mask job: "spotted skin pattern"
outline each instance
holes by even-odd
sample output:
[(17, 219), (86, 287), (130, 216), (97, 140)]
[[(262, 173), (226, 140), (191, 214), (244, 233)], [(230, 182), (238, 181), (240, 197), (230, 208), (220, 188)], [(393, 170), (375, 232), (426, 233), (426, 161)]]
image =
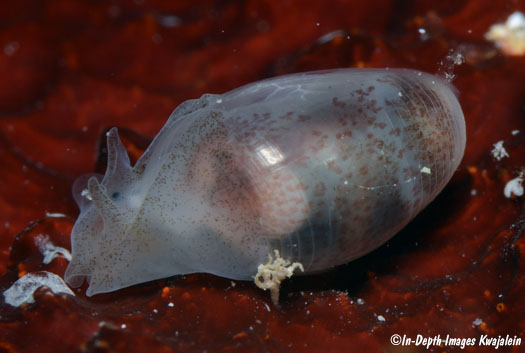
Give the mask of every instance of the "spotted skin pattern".
[[(303, 264), (306, 273), (324, 270), (350, 261), (378, 247), (402, 228), (442, 190), (460, 163), (465, 146), (465, 122), (452, 86), (437, 77), (411, 70), (340, 69), (289, 75), (256, 82), (221, 95), (207, 95), (185, 102), (178, 107), (139, 161), (132, 167), (115, 129), (108, 134), (108, 169), (105, 176), (80, 179), (74, 189), (81, 213), (72, 233), (72, 261), (65, 276), (70, 285), (79, 286), (85, 278), (89, 281), (88, 295), (110, 291), (138, 283), (179, 274), (206, 272), (238, 280), (250, 280), (270, 253), (277, 249), (282, 257)], [(87, 190), (91, 200), (81, 195), (81, 190)]]

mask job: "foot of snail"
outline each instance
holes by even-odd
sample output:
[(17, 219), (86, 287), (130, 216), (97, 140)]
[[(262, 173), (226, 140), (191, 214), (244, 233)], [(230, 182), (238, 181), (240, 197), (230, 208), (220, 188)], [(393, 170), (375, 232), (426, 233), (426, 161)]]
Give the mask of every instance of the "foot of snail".
[(271, 298), (274, 305), (278, 307), (280, 287), (281, 281), (286, 278), (290, 278), (295, 270), (295, 269), (299, 269), (304, 272), (303, 264), (296, 262), (292, 263), (288, 260), (281, 258), (278, 250), (274, 250), (275, 259), (270, 253), (268, 256), (268, 262), (265, 264), (260, 264), (258, 267), (258, 271), (254, 278), (255, 285), (264, 290), (270, 289)]

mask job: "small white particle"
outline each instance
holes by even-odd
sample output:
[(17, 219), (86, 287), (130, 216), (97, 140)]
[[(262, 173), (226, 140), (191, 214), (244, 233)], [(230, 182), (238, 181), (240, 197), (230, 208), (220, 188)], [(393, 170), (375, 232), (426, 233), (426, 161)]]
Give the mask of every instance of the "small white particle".
[(493, 157), (499, 161), (505, 157), (509, 157), (509, 155), (505, 149), (503, 145), (504, 141), (502, 140), (492, 145), (494, 146), (494, 147), (492, 151), (491, 150)]
[(157, 309), (153, 309), (152, 312), (156, 314), (158, 313), (158, 310)]
[(419, 28), (418, 31), (420, 34), (426, 34), (426, 29), (423, 28)]
[(271, 312), (271, 310), (268, 304), (264, 303), (266, 304), (264, 304), (267, 311), (270, 312)]
[(472, 197), (473, 196), (476, 196), (477, 194), (477, 190), (476, 189), (472, 189), (470, 193)]
[(45, 212), (46, 217), (53, 218), (67, 218), (67, 215), (66, 215), (62, 213), (53, 213)]
[(87, 132), (88, 131), (88, 127), (86, 126), (82, 126), (81, 130), (83, 131), (81, 132)]
[(516, 135), (519, 134), (520, 130), (515, 129), (517, 130), (512, 130), (511, 133), (514, 137)]
[(468, 34), (472, 34), (472, 29), (468, 29), (467, 32)]
[(524, 191), (523, 184), (524, 179), (523, 175), (517, 176), (519, 177), (513, 179), (508, 182), (507, 183), (504, 188), (504, 193), (505, 197), (510, 198), (514, 195), (519, 197), (523, 195)]
[(218, 98), (216, 101), (216, 103), (220, 104), (221, 102), (222, 104), (222, 98)]
[(174, 303), (173, 302), (169, 302), (171, 303), (168, 303), (169, 308), (170, 307), (174, 307)]
[(230, 281), (231, 286), (233, 289), (236, 285), (237, 284), (233, 281)]
[(317, 26), (319, 27), (320, 26), (320, 22), (317, 22), (316, 25)]
[(422, 76), (422, 72), (418, 72), (417, 74), (418, 76)]
[(450, 50), (449, 53), (446, 58), (448, 62), (449, 62), (455, 65), (460, 65), (464, 63), (466, 59), (465, 58), (462, 53), (458, 51)]
[(420, 172), (423, 173), (427, 174), (431, 174), (431, 169), (428, 167), (425, 166), (421, 168)]
[(402, 97), (403, 95), (401, 91), (399, 91), (398, 94), (399, 97)]
[(357, 298), (357, 299), (356, 301), (358, 305), (362, 305), (366, 302), (361, 298)]
[(121, 329), (125, 329), (127, 327), (126, 324), (122, 324), (121, 327)]
[(377, 317), (378, 321), (384, 322), (387, 320), (383, 317), (385, 316), (379, 315)]
[(472, 323), (472, 327), (475, 327), (481, 325), (483, 321), (482, 320), (481, 318), (477, 317)]
[(455, 74), (445, 73), (445, 79), (450, 82), (455, 78)]
[(87, 199), (91, 201), (92, 199), (92, 198), (88, 190), (87, 189), (83, 189), (81, 192), (81, 196), (86, 198)]

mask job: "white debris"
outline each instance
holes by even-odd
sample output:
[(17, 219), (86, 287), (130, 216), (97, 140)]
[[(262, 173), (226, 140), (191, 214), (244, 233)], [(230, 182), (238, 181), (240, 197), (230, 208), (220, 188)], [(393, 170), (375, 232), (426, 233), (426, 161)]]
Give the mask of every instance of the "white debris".
[(383, 322), (384, 322), (387, 320), (383, 317), (385, 316), (379, 315), (377, 317), (378, 321)]
[(48, 264), (52, 262), (56, 257), (61, 256), (65, 258), (66, 260), (71, 261), (72, 257), (70, 252), (66, 249), (61, 247), (56, 246), (52, 243), (47, 235), (40, 234), (35, 237), (34, 242), (43, 256), (44, 255), (43, 264)]
[(82, 196), (89, 200), (90, 202), (92, 199), (92, 198), (88, 190), (87, 189), (83, 189), (81, 192), (81, 196)]
[(524, 179), (523, 173), (522, 175), (521, 173), (518, 177), (513, 179), (508, 182), (507, 183), (504, 188), (504, 193), (505, 197), (510, 198), (514, 195), (519, 197), (523, 195), (524, 191), (523, 183)]
[(454, 65), (459, 66), (457, 65), (462, 65), (466, 60), (464, 56), (461, 52), (452, 50), (449, 50), (449, 54), (447, 55), (446, 60), (447, 60)]
[(428, 167), (425, 166), (421, 168), (420, 172), (423, 173), (427, 174), (431, 174), (431, 169)]
[(515, 129), (517, 130), (512, 130), (511, 133), (514, 137), (516, 135), (519, 134), (520, 130)]
[(496, 47), (498, 47), (504, 54), (518, 56), (525, 54), (525, 15), (517, 10), (508, 17), (505, 23), (500, 23), (492, 25), (489, 30), (485, 35), (485, 39), (494, 42)]
[(495, 144), (493, 144), (494, 147), (492, 151), (491, 151), (494, 158), (495, 158), (499, 161), (505, 157), (509, 157), (509, 155), (505, 149), (503, 145), (504, 141), (502, 140), (500, 141), (499, 141)]
[(481, 325), (483, 322), (481, 318), (477, 317), (472, 323), (472, 327), (475, 327)]
[(452, 82), (455, 77), (456, 77), (453, 73), (455, 67), (461, 65), (465, 62), (465, 58), (463, 54), (459, 50), (455, 49), (450, 49), (445, 59), (439, 62), (439, 66), (438, 70), (441, 74), (448, 82)]
[(3, 295), (6, 303), (12, 306), (17, 307), (25, 303), (29, 304), (34, 303), (34, 292), (41, 287), (47, 287), (52, 293), (57, 294), (61, 293), (74, 296), (75, 295), (64, 282), (62, 278), (53, 273), (44, 271), (35, 272), (29, 273), (20, 278), (8, 289), (3, 292)]
[(280, 287), (281, 281), (286, 278), (290, 278), (295, 270), (299, 269), (304, 272), (303, 264), (296, 262), (292, 263), (288, 260), (281, 258), (278, 250), (274, 250), (275, 258), (270, 254), (268, 256), (268, 262), (265, 264), (260, 264), (258, 267), (258, 271), (254, 278), (255, 285), (264, 290), (270, 289), (271, 298), (274, 305), (278, 306)]
[(46, 214), (45, 212), (46, 217), (53, 218), (67, 218), (67, 215), (66, 215), (62, 213), (55, 212), (55, 213), (46, 212)]

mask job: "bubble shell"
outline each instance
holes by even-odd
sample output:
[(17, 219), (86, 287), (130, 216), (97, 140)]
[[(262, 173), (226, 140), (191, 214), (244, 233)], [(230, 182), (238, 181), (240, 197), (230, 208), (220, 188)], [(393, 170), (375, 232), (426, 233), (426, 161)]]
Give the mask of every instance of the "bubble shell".
[(380, 246), (402, 228), (442, 190), (460, 163), (466, 142), (463, 114), (451, 84), (435, 76), (406, 69), (340, 69), (288, 75), (252, 83), (221, 95), (205, 94), (200, 99), (185, 101), (177, 109), (133, 168), (114, 128), (108, 134), (108, 167), (104, 177), (80, 177), (73, 189), (81, 213), (72, 232), (72, 260), (64, 276), (69, 284), (79, 287), (85, 278), (89, 281), (88, 295), (111, 291), (135, 284), (178, 274), (205, 272), (239, 280), (251, 280), (272, 250), (278, 250), (283, 258), (302, 263), (306, 273), (324, 270), (353, 260)]

